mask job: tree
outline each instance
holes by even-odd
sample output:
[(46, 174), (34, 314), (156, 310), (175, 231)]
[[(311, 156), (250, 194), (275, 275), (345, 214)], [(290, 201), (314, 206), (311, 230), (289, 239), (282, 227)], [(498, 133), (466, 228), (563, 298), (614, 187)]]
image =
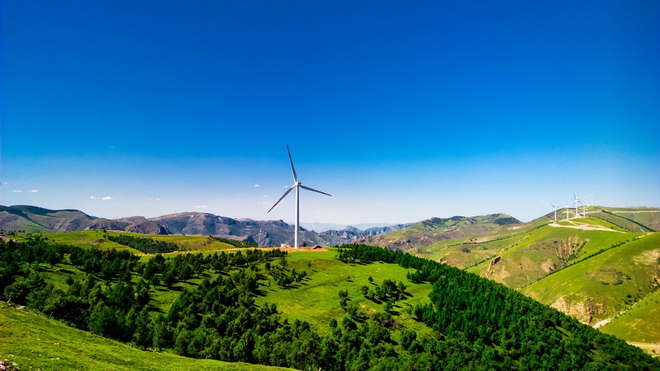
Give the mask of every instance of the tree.
[(178, 331), (174, 347), (175, 352), (180, 355), (187, 356), (191, 353), (188, 352), (188, 346), (190, 342), (192, 337), (190, 332), (186, 329), (182, 329)]
[(135, 329), (132, 336), (133, 341), (138, 345), (143, 347), (147, 347), (151, 345), (153, 340), (153, 336), (151, 326), (151, 322), (149, 317), (149, 313), (147, 307), (143, 307), (135, 321)]

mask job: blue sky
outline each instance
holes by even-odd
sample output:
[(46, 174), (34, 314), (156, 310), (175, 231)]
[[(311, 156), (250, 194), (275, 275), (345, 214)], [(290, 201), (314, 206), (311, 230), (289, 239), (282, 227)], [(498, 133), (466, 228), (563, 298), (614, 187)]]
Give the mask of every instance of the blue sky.
[(75, 208), (97, 216), (112, 218), (135, 215), (154, 216), (183, 211), (203, 211), (225, 216), (293, 221), (293, 196), (266, 215), (268, 209), (292, 183), (286, 151), (288, 143), (302, 184), (333, 194), (332, 198), (309, 192), (301, 194), (301, 221), (345, 224), (410, 222), (429, 218), (504, 212), (526, 221), (552, 211), (550, 204), (567, 205), (574, 192), (607, 206), (660, 206), (660, 23), (660, 4), (656, 1), (506, 2), (436, 1), (403, 2), (387, 1), (114, 1), (108, 2), (3, 0), (2, 15), (0, 204), (28, 204), (51, 208)]

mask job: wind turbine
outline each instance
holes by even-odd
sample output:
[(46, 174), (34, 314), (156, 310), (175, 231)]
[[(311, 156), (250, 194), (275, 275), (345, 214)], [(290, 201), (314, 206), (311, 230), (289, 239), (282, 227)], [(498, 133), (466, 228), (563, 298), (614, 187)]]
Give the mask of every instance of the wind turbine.
[(594, 194), (593, 194), (589, 196), (585, 196), (587, 206), (594, 206)]
[(580, 201), (577, 197), (575, 193), (574, 194), (574, 202), (575, 212), (576, 218), (579, 217), (579, 210), (578, 203), (580, 203)]
[(566, 212), (566, 220), (570, 219), (569, 218), (569, 210), (570, 210), (568, 206), (568, 205), (565, 206)]
[(557, 207), (551, 204), (550, 204), (554, 209), (554, 221), (557, 222)]
[(302, 183), (298, 181), (292, 158), (288, 144), (287, 146), (288, 156), (289, 156), (291, 167), (294, 183), (283, 195), (268, 211), (268, 213), (294, 189), (296, 190), (296, 201), (295, 224), (294, 245), (294, 249), (299, 247), (298, 241), (300, 220), (299, 215), (299, 196), (300, 188), (330, 196), (330, 194), (316, 190), (306, 186), (302, 185)]

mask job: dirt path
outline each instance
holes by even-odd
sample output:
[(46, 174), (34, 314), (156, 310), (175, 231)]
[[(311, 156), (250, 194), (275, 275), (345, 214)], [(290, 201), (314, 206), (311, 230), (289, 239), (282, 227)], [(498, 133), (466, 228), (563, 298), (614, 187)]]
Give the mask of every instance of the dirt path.
[(598, 328), (603, 326), (610, 322), (612, 319), (613, 318), (608, 318), (603, 320), (602, 320), (597, 323), (594, 325), (593, 326), (594, 328)]
[(548, 226), (561, 228), (568, 228), (586, 230), (591, 230), (604, 231), (620, 233), (624, 233), (626, 232), (618, 231), (609, 228), (591, 225), (589, 224), (583, 223), (569, 222), (573, 224), (571, 225), (559, 225), (561, 224), (552, 223), (548, 224)]

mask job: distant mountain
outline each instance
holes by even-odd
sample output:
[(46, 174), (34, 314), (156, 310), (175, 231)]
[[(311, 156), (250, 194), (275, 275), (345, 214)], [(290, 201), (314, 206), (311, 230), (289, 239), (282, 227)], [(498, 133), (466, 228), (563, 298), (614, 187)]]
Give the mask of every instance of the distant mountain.
[[(209, 235), (251, 241), (263, 246), (279, 246), (283, 244), (293, 244), (293, 235), (294, 227), (282, 221), (260, 221), (249, 219), (236, 219), (207, 213), (189, 212), (173, 214), (152, 218), (138, 216), (115, 219), (98, 218), (90, 216), (78, 210), (53, 210), (32, 206), (20, 205), (16, 206), (0, 206), (0, 229), (9, 230), (22, 230), (28, 232), (68, 231), (89, 230), (114, 230), (148, 234), (172, 234)], [(300, 240), (309, 245), (334, 245), (351, 242), (355, 239), (353, 234), (329, 233), (318, 233), (301, 228)], [(360, 236), (375, 232), (357, 231), (353, 233)]]
[(418, 223), (408, 223), (404, 224), (399, 224), (387, 226), (368, 228), (370, 229), (362, 230), (352, 226), (349, 226), (341, 230), (329, 230), (321, 233), (321, 235), (328, 236), (333, 236), (347, 239), (352, 240), (358, 240), (370, 236), (375, 236), (394, 232), (404, 228), (406, 228), (414, 225)]
[[(319, 233), (332, 230), (340, 231), (350, 227), (351, 228), (355, 228), (362, 231), (378, 227), (385, 227), (394, 226), (402, 223), (366, 223), (349, 225), (345, 224), (327, 223), (313, 222), (311, 223), (301, 222), (301, 226), (306, 229), (315, 231)], [(413, 222), (408, 224), (414, 224)]]
[(63, 231), (70, 231), (83, 230), (87, 228), (91, 225), (94, 218), (78, 210), (64, 209), (66, 210), (51, 210), (34, 206), (18, 205), (9, 207), (0, 205), (0, 229), (11, 230), (24, 230), (27, 232), (40, 232), (52, 230)]
[(520, 221), (506, 214), (490, 214), (492, 215), (476, 216), (472, 217), (456, 216), (449, 218), (431, 218), (393, 232), (392, 233), (368, 235), (360, 238), (359, 242), (367, 244), (385, 247), (396, 250), (407, 251), (420, 246), (427, 246), (439, 241), (458, 239), (482, 234), (503, 226), (522, 223)]

